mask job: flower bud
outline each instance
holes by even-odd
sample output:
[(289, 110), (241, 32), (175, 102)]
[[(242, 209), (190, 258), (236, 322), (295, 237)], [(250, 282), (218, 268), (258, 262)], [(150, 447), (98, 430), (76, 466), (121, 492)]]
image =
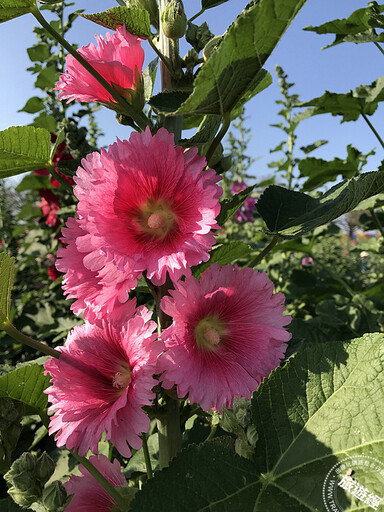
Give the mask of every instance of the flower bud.
[(161, 27), (163, 32), (165, 36), (171, 39), (175, 40), (179, 39), (184, 36), (186, 30), (187, 20), (186, 13), (185, 15), (183, 4), (181, 0), (172, 0), (166, 7), (163, 11), (161, 15)]
[(67, 503), (67, 493), (65, 488), (63, 484), (59, 481), (55, 481), (43, 489), (42, 502), (46, 509), (53, 512), (58, 512), (64, 510)]
[(213, 38), (209, 40), (207, 44), (205, 46), (203, 52), (203, 57), (204, 61), (207, 61), (208, 59), (217, 48), (221, 42), (221, 41), (223, 37), (221, 36), (214, 36)]
[(44, 451), (43, 454), (37, 459), (36, 466), (36, 477), (43, 486), (44, 486), (46, 482), (50, 479), (54, 472), (55, 468), (55, 464), (52, 458)]

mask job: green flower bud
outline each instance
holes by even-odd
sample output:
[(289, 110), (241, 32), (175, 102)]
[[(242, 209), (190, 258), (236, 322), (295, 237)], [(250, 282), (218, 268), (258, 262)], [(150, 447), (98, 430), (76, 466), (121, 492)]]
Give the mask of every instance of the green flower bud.
[(43, 489), (42, 502), (46, 509), (53, 512), (59, 512), (65, 509), (67, 502), (67, 493), (63, 484), (59, 481), (55, 481)]
[(44, 486), (46, 482), (50, 479), (54, 472), (55, 468), (55, 464), (52, 458), (44, 451), (43, 454), (37, 459), (36, 466), (36, 478), (38, 479), (42, 486)]
[(161, 15), (161, 27), (163, 32), (165, 36), (171, 39), (175, 40), (179, 39), (184, 36), (186, 30), (187, 20), (182, 1), (180, 0), (172, 0), (166, 7), (163, 11)]
[(216, 49), (217, 49), (221, 42), (223, 38), (222, 36), (214, 36), (213, 38), (209, 40), (207, 44), (205, 46), (203, 52), (203, 57), (204, 61), (207, 61), (208, 59)]
[(0, 430), (4, 430), (8, 428), (13, 424), (18, 424), (24, 414), (24, 404), (18, 401), (8, 398), (0, 398)]
[(13, 487), (8, 490), (8, 493), (12, 498), (20, 507), (25, 508), (29, 508), (34, 502), (39, 501), (39, 497), (36, 495), (21, 491), (18, 489), (14, 487)]

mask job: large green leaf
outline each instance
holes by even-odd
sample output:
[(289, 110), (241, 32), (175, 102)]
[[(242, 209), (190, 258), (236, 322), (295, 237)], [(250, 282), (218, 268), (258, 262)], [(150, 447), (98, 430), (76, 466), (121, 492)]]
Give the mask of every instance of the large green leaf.
[(0, 508), (1, 512), (19, 512), (23, 510), (20, 506), (15, 503), (11, 497), (9, 497), (4, 499), (0, 499)]
[(330, 113), (335, 116), (340, 115), (343, 117), (341, 122), (357, 120), (361, 114), (372, 115), (376, 110), (379, 102), (384, 101), (384, 75), (368, 85), (360, 85), (353, 91), (351, 90), (344, 94), (335, 93), (327, 91), (320, 97), (315, 98), (307, 102), (297, 103), (297, 106), (304, 106), (315, 107), (309, 111), (304, 111), (308, 114), (307, 117), (319, 114)]
[(217, 223), (221, 226), (242, 206), (244, 202), (251, 193), (256, 186), (250, 186), (245, 189), (231, 198), (229, 199), (224, 199), (221, 203), (221, 209), (219, 214), (217, 218)]
[(0, 0), (0, 23), (4, 22), (9, 20), (31, 12), (36, 8), (36, 0)]
[(118, 25), (124, 25), (129, 33), (148, 38), (151, 36), (150, 23), (150, 17), (148, 11), (141, 9), (130, 8), (119, 6), (121, 7), (114, 7), (103, 12), (91, 14), (81, 14), (79, 15), (102, 26), (108, 28), (115, 30)]
[(15, 399), (33, 408), (41, 417), (44, 423), (47, 424), (47, 412), (48, 402), (47, 395), (42, 392), (50, 386), (50, 375), (44, 375), (44, 367), (38, 364), (32, 363), (32, 364), (24, 366), (5, 374), (0, 377), (0, 396)]
[(348, 18), (340, 19), (335, 19), (316, 27), (308, 26), (303, 30), (313, 31), (319, 34), (335, 34), (335, 39), (333, 43), (324, 48), (329, 48), (343, 42), (350, 42), (359, 43), (376, 41), (375, 42), (384, 41), (383, 34), (377, 34), (373, 27), (378, 27), (382, 28), (378, 22), (383, 17), (379, 14), (384, 11), (384, 4), (380, 5), (372, 1), (368, 7), (361, 8), (353, 12)]
[(50, 132), (44, 129), (28, 126), (23, 127), (12, 127), (0, 132), (0, 178), (3, 178), (15, 175), (28, 171), (51, 166), (50, 156), (51, 146), (51, 139)]
[(283, 238), (294, 239), (315, 228), (338, 218), (343, 214), (353, 210), (362, 201), (384, 191), (384, 172), (377, 171), (362, 174), (349, 180), (345, 180), (331, 188), (329, 191), (317, 198), (312, 197), (306, 194), (289, 190), (279, 186), (272, 185), (264, 191), (256, 205), (258, 211), (266, 223), (269, 230), (274, 233), (279, 233)]
[(8, 318), (10, 310), (11, 300), (11, 291), (13, 282), (14, 274), (14, 258), (3, 252), (0, 255), (0, 322), (2, 322)]
[(292, 20), (304, 4), (306, 0), (261, 0), (250, 2), (228, 29), (219, 46), (201, 68), (194, 82), (194, 90), (187, 100), (181, 105), (175, 114), (189, 114), (193, 113), (222, 115), (233, 110), (269, 85), (271, 81), (270, 75), (264, 71), (262, 67)]
[(339, 175), (347, 179), (357, 175), (360, 171), (367, 161), (367, 157), (375, 152), (371, 152), (365, 155), (351, 145), (347, 145), (347, 155), (346, 159), (335, 158), (329, 161), (312, 157), (304, 159), (299, 162), (300, 177), (308, 177), (302, 187), (302, 191), (309, 191), (321, 186), (330, 181), (335, 181)]
[[(283, 367), (276, 370), (262, 383), (252, 399), (253, 423), (259, 433), (253, 463), (212, 442), (190, 447), (179, 454), (171, 463), (169, 468), (159, 473), (144, 485), (142, 491), (137, 493), (131, 507), (132, 512), (144, 510), (198, 512), (317, 512), (326, 510), (323, 500), (323, 485), (329, 471), (339, 462), (351, 456), (369, 457), (384, 461), (384, 440), (383, 436), (384, 410), (382, 406), (384, 398), (384, 334), (366, 334), (361, 338), (344, 342), (310, 343)], [(356, 471), (356, 480), (375, 495), (382, 496), (383, 479), (377, 470)], [(350, 500), (346, 492), (338, 490), (338, 497), (343, 510), (368, 512), (370, 508), (362, 506), (362, 501)], [(343, 471), (335, 478), (341, 480)], [(344, 475), (349, 466), (347, 462)]]

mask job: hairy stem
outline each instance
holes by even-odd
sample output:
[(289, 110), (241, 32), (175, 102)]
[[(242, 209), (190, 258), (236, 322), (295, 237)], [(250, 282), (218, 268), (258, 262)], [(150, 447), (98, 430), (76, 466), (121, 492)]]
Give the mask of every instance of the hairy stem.
[(122, 109), (123, 113), (132, 118), (143, 131), (149, 125), (149, 121), (143, 112), (139, 112), (132, 108), (132, 106), (121, 96), (114, 89), (89, 63), (86, 59), (85, 59), (57, 32), (53, 28), (45, 19), (37, 8), (32, 13), (39, 23), (72, 55), (109, 93)]
[(0, 328), (18, 342), (26, 345), (47, 355), (57, 358), (60, 356), (60, 352), (24, 334), (14, 327), (14, 325), (10, 323), (8, 319), (1, 324), (0, 323)]
[(248, 264), (249, 267), (253, 267), (255, 266), (262, 261), (265, 256), (270, 252), (277, 243), (279, 239), (279, 234), (275, 234), (273, 238), (269, 244), (258, 254), (258, 256)]
[(204, 13), (206, 9), (202, 8), (201, 10), (191, 17), (188, 21), (188, 22), (192, 22), (193, 21), (198, 17)]
[(147, 474), (147, 478), (150, 479), (153, 477), (153, 472), (150, 457), (147, 441), (147, 437), (145, 433), (144, 432), (142, 436), (143, 446), (143, 451), (145, 462)]

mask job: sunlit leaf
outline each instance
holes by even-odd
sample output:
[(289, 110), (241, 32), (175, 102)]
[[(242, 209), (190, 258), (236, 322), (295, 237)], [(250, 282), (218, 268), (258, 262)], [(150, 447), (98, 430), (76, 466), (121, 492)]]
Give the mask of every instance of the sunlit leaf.
[(148, 38), (151, 36), (150, 23), (150, 18), (149, 14), (146, 10), (129, 8), (120, 6), (121, 7), (114, 7), (103, 12), (91, 14), (81, 14), (81, 16), (102, 26), (108, 28), (115, 30), (118, 25), (124, 25), (129, 33)]
[(4, 22), (31, 12), (36, 8), (36, 0), (0, 0), (0, 23)]
[(10, 309), (11, 301), (11, 291), (13, 283), (14, 275), (14, 258), (3, 252), (0, 255), (0, 321), (4, 321), (8, 318)]

